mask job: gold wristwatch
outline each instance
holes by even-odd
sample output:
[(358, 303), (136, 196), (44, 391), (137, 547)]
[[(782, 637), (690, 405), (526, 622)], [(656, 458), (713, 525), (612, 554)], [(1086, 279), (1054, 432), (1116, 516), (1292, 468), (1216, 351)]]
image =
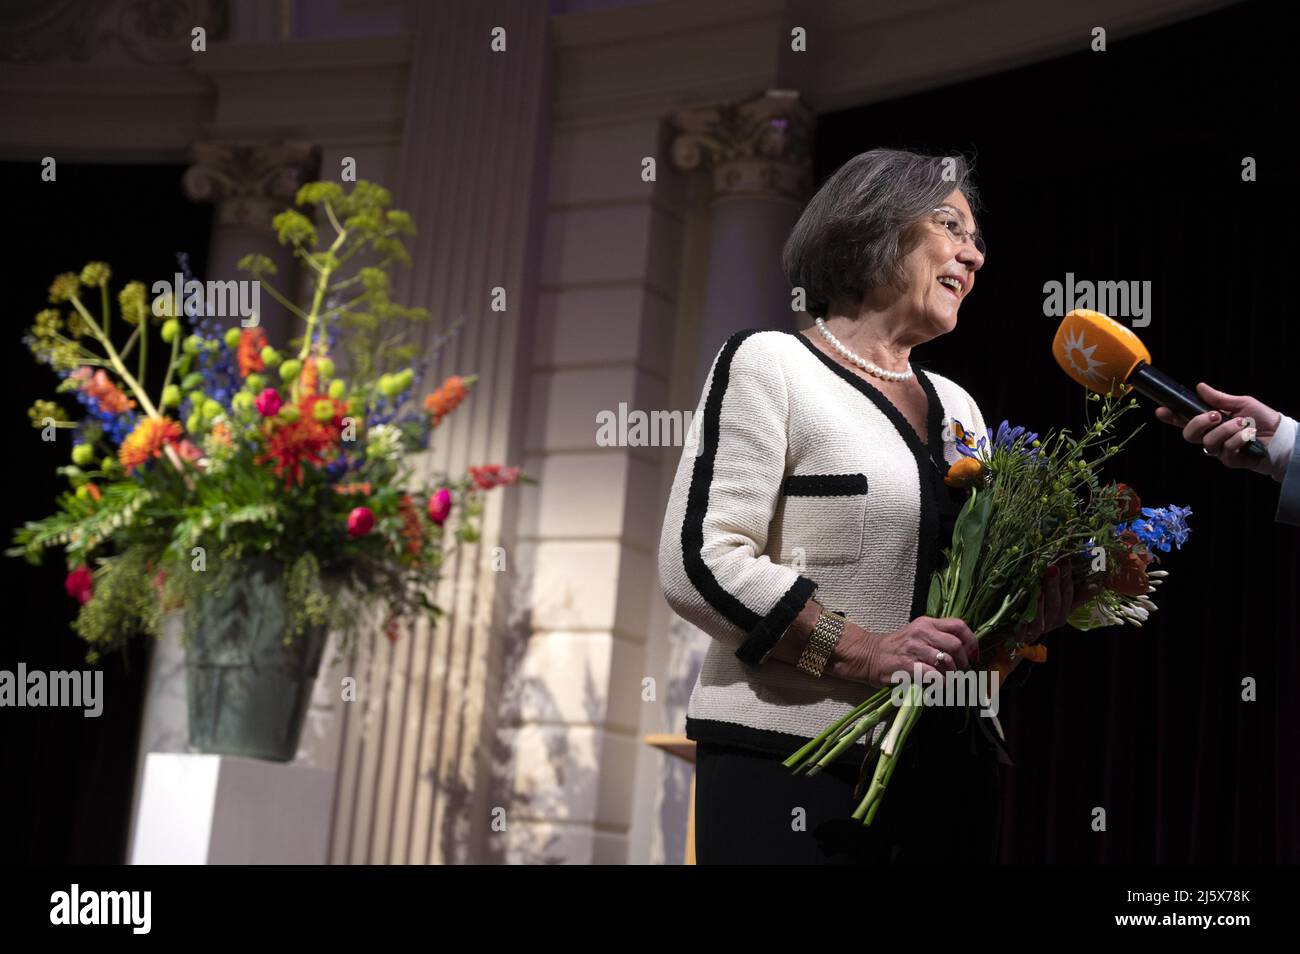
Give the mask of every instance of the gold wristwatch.
[(812, 631), (797, 664), (798, 669), (815, 677), (821, 677), (842, 634), (847, 618), (842, 614), (823, 608)]

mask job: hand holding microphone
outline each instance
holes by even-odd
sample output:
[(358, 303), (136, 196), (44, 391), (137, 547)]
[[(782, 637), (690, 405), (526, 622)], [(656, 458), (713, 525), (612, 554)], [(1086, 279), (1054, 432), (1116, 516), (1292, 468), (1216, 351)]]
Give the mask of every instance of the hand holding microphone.
[[(1199, 414), (1189, 418), (1162, 406), (1156, 409), (1156, 417), (1162, 422), (1181, 429), (1185, 440), (1201, 446), (1208, 455), (1217, 458), (1226, 468), (1246, 469), (1270, 475), (1281, 481), (1290, 453), (1274, 453), (1274, 439), (1287, 420), (1282, 413), (1249, 396), (1232, 395), (1217, 390), (1202, 382), (1197, 385), (1197, 393), (1207, 404), (1223, 410)], [(1262, 459), (1242, 452), (1244, 446), (1254, 439), (1267, 447), (1268, 455)]]
[[(1256, 437), (1270, 438), (1279, 426), (1281, 415), (1251, 398), (1239, 398), (1207, 388), (1195, 394), (1153, 366), (1149, 351), (1133, 331), (1095, 310), (1076, 309), (1065, 316), (1053, 341), (1053, 356), (1066, 375), (1090, 390), (1103, 394), (1119, 394), (1134, 390), (1158, 404), (1170, 417), (1157, 416), (1168, 424), (1180, 417), (1185, 428), (1184, 435), (1192, 443), (1201, 443), (1207, 453), (1240, 462), (1228, 465), (1270, 472), (1269, 453)], [(1247, 424), (1233, 424), (1231, 420), (1246, 406), (1257, 408), (1259, 413), (1245, 413), (1252, 420)], [(1223, 400), (1237, 402), (1231, 408)]]

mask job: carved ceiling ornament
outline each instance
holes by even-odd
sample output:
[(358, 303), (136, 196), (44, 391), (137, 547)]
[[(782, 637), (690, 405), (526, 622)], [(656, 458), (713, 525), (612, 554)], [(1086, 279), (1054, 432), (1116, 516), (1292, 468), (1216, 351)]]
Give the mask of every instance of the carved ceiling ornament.
[(183, 192), (191, 201), (215, 203), (218, 225), (234, 225), (270, 229), (273, 216), (291, 202), (298, 189), (315, 175), (319, 158), (314, 146), (304, 142), (246, 143), (195, 143), (190, 150), (194, 163), (185, 172), (182, 179)]
[(29, 64), (63, 62), (129, 63), (182, 65), (193, 57), (191, 30), (203, 25), (209, 42), (222, 39), (226, 35), (228, 20), (228, 0), (5, 0), (0, 5), (0, 62)]
[(715, 195), (777, 195), (803, 201), (810, 195), (812, 183), (812, 133), (815, 115), (799, 99), (797, 91), (773, 90), (738, 104), (681, 110), (672, 117), (677, 133), (670, 151), (675, 167), (684, 172), (706, 167), (712, 172)]

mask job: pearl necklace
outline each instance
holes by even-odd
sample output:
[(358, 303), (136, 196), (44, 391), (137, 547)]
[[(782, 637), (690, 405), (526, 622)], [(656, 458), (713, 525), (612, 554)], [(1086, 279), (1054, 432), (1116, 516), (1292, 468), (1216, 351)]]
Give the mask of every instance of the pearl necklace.
[(891, 381), (898, 382), (907, 381), (913, 377), (914, 373), (909, 363), (906, 371), (902, 372), (889, 371), (880, 367), (851, 351), (840, 342), (827, 328), (822, 318), (815, 318), (815, 323), (818, 330), (834, 350), (843, 357), (869, 374)]

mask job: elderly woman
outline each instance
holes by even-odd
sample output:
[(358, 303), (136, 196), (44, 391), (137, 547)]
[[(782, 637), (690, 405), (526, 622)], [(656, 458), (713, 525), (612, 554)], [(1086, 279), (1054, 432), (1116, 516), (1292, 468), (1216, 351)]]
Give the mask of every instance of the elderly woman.
[[(850, 818), (865, 740), (830, 770), (816, 776), (794, 775), (781, 761), (901, 670), (946, 671), (980, 666), (979, 646), (961, 619), (923, 616), (931, 573), (939, 563), (961, 501), (943, 480), (957, 456), (952, 421), (983, 435), (985, 418), (971, 396), (952, 380), (910, 364), (911, 349), (952, 330), (986, 256), (972, 210), (974, 192), (963, 161), (875, 149), (851, 159), (826, 182), (808, 205), (785, 246), (784, 268), (817, 324), (804, 332), (751, 330), (732, 335), (715, 357), (675, 479), (662, 532), (659, 566), (664, 594), (675, 612), (713, 637), (688, 705), (686, 732), (697, 743), (696, 842), (699, 863), (887, 863), (995, 860), (1000, 806), (997, 750), (965, 708), (935, 708), (916, 724), (885, 800), (869, 829)], [(1075, 601), (1068, 574), (1050, 569), (1037, 618), (1018, 635), (1027, 642), (1064, 623)]]

